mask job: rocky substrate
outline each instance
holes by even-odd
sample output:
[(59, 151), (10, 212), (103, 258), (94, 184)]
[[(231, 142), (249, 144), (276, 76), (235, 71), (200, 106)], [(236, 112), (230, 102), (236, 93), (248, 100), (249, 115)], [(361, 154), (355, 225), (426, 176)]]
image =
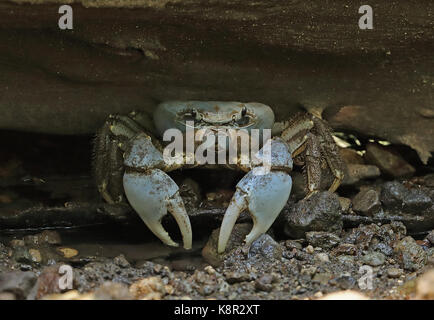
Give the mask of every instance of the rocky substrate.
[[(47, 231), (10, 240), (0, 244), (0, 299), (263, 299), (315, 299), (327, 297), (329, 293), (345, 290), (359, 291), (365, 297), (387, 299), (433, 298), (434, 230), (423, 237), (408, 236), (407, 227), (401, 222), (359, 224), (356, 228), (342, 228), (342, 208), (337, 195), (323, 191), (306, 200), (298, 201), (291, 210), (282, 214), (281, 218), (286, 220), (283, 232), (291, 239), (276, 241), (272, 230), (280, 231), (275, 227), (248, 247), (242, 244), (244, 238), (251, 228), (251, 223), (236, 224), (225, 254), (217, 254), (216, 248), (218, 229), (214, 230), (201, 251), (201, 256), (185, 253), (175, 259), (152, 259), (145, 261), (130, 261), (122, 254), (113, 258), (81, 254), (76, 248), (63, 246), (60, 234), (55, 231)], [(65, 264), (72, 266), (73, 270), (72, 290), (60, 290), (59, 281), (62, 277), (59, 267)]]
[[(0, 299), (316, 299), (328, 297), (330, 293), (352, 290), (352, 297), (390, 299), (433, 298), (434, 238), (434, 175), (430, 166), (424, 166), (412, 157), (405, 156), (397, 146), (384, 146), (376, 142), (367, 142), (362, 147), (341, 148), (341, 154), (347, 166), (346, 178), (336, 193), (321, 191), (304, 200), (306, 183), (298, 167), (291, 173), (294, 183), (290, 198), (272, 228), (247, 248), (243, 243), (244, 238), (251, 228), (249, 214), (242, 213), (233, 231), (225, 254), (216, 254), (216, 243), (222, 216), (232, 196), (234, 184), (240, 179), (239, 175), (218, 171), (173, 173), (173, 178), (178, 184), (191, 221), (195, 240), (191, 251), (164, 246), (152, 236), (129, 206), (113, 207), (103, 203), (89, 175), (88, 160), (91, 155), (77, 151), (86, 150), (87, 141), (42, 136), (34, 141), (19, 135), (0, 164)], [(58, 269), (63, 265), (72, 266), (71, 289), (60, 290), (59, 281), (65, 281), (64, 271)], [(175, 222), (169, 216), (163, 222), (175, 239), (181, 240)], [(323, 190), (331, 183), (325, 167)], [(86, 228), (93, 225), (90, 238)], [(103, 229), (110, 224), (112, 229)], [(354, 295), (353, 290), (363, 295)]]

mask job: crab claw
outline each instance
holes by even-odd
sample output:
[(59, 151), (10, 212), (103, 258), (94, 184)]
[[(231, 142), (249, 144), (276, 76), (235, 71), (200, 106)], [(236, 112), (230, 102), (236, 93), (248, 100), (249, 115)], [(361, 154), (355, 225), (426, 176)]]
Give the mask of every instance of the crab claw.
[(285, 205), (289, 197), (292, 185), (291, 177), (285, 171), (272, 171), (265, 174), (257, 174), (255, 169), (262, 169), (258, 167), (247, 173), (239, 182), (236, 187), (236, 191), (225, 213), (220, 230), (218, 245), (218, 253), (224, 252), (233, 228), (240, 213), (247, 209), (251, 214), (254, 224), (252, 229), (245, 239), (246, 244), (249, 245), (261, 235), (267, 231), (273, 223)]
[(145, 172), (125, 172), (123, 179), (124, 190), (129, 202), (134, 209), (152, 232), (164, 243), (170, 246), (178, 246), (178, 244), (171, 239), (169, 235), (163, 227), (161, 221), (168, 211), (171, 213), (177, 222), (181, 232), (185, 249), (191, 249), (192, 243), (192, 232), (189, 218), (186, 212), (183, 201), (179, 194), (179, 189), (175, 182), (164, 172), (158, 169), (152, 169)]

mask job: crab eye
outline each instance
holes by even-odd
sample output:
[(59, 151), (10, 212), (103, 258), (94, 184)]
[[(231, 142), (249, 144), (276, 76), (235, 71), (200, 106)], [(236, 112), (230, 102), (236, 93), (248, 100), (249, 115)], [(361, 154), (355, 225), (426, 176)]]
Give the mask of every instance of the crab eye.
[(190, 109), (192, 110), (185, 111), (182, 117), (186, 121), (192, 121), (196, 122), (200, 121), (202, 117), (200, 113), (195, 109)]
[(247, 109), (245, 106), (242, 108), (241, 115), (243, 118), (247, 113)]

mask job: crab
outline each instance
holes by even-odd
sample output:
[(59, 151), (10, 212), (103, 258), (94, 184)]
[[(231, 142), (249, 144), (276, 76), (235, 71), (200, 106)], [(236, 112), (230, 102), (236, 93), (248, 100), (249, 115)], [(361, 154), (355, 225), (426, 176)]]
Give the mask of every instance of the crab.
[[(192, 231), (189, 218), (177, 185), (167, 173), (174, 170), (199, 167), (215, 168), (222, 164), (210, 164), (197, 161), (167, 162), (164, 154), (164, 147), (169, 144), (161, 140), (166, 130), (176, 128), (185, 136), (189, 128), (195, 130), (207, 130), (218, 133), (223, 129), (243, 129), (249, 136), (256, 128), (262, 134), (266, 128), (271, 130), (272, 137), (260, 145), (261, 149), (245, 163), (238, 161), (223, 165), (229, 169), (247, 172), (236, 186), (236, 190), (226, 210), (219, 232), (218, 253), (224, 252), (233, 228), (239, 215), (247, 209), (253, 220), (253, 228), (244, 240), (248, 246), (261, 235), (267, 232), (287, 202), (292, 188), (291, 174), (294, 159), (303, 164), (306, 175), (307, 198), (319, 190), (321, 181), (321, 166), (325, 163), (335, 178), (328, 190), (335, 192), (343, 179), (344, 167), (329, 127), (325, 121), (309, 113), (299, 114), (287, 121), (275, 123), (274, 113), (270, 107), (261, 103), (252, 103), (209, 101), (170, 101), (159, 104), (151, 119), (142, 112), (133, 111), (128, 115), (110, 115), (97, 134), (95, 145), (95, 157), (94, 162), (96, 182), (100, 193), (107, 202), (112, 204), (126, 202), (137, 212), (151, 232), (168, 246), (179, 246), (171, 238), (162, 225), (161, 220), (168, 212), (172, 214), (178, 225), (182, 235), (184, 249), (190, 249), (192, 245)], [(264, 171), (265, 166), (264, 157), (265, 145), (269, 153), (268, 171)], [(181, 156), (185, 160), (189, 155), (185, 151)]]

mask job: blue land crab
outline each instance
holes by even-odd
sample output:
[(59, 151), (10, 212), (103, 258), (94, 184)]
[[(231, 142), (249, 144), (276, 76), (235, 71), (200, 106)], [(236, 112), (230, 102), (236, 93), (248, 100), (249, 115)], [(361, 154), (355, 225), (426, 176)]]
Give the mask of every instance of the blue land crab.
[[(184, 248), (189, 249), (192, 243), (192, 232), (189, 219), (177, 185), (166, 172), (182, 168), (193, 168), (204, 164), (196, 162), (190, 164), (168, 163), (163, 156), (164, 145), (160, 139), (167, 129), (176, 128), (185, 134), (188, 122), (196, 130), (204, 129), (218, 132), (223, 129), (243, 129), (250, 134), (255, 128), (262, 132), (266, 129), (271, 129), (273, 136), (262, 147), (259, 153), (259, 158), (266, 144), (270, 151), (270, 171), (265, 174), (255, 174), (255, 170), (263, 168), (263, 163), (252, 159), (246, 164), (237, 163), (226, 165), (228, 169), (241, 170), (247, 172), (237, 185), (236, 190), (223, 218), (219, 237), (218, 252), (224, 251), (236, 220), (242, 211), (248, 210), (252, 217), (254, 225), (244, 242), (250, 244), (269, 229), (286, 203), (291, 192), (292, 182), (290, 174), (293, 164), (293, 158), (301, 158), (304, 163), (307, 180), (307, 197), (319, 189), (321, 176), (321, 164), (326, 163), (335, 178), (329, 190), (335, 191), (343, 179), (343, 164), (329, 127), (323, 120), (311, 114), (300, 114), (288, 121), (275, 123), (273, 111), (268, 105), (258, 103), (225, 102), (217, 101), (172, 101), (161, 103), (154, 112), (153, 119), (149, 119), (144, 113), (134, 111), (127, 115), (110, 115), (98, 133), (95, 144), (95, 169), (97, 186), (104, 199), (109, 203), (128, 202), (140, 216), (150, 230), (164, 243), (171, 246), (178, 246), (160, 224), (162, 217), (170, 212), (178, 223), (183, 239)], [(216, 164), (205, 166), (214, 169)]]

